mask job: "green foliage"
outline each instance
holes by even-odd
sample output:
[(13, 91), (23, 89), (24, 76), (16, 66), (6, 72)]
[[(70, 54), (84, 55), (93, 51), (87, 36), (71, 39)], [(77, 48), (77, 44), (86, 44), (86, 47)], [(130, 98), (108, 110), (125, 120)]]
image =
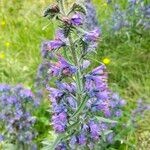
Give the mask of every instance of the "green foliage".
[[(41, 41), (52, 38), (55, 26), (52, 22), (49, 27), (42, 30), (43, 27), (47, 25), (49, 21), (42, 19), (41, 12), (50, 1), (49, 0), (36, 2), (32, 0), (28, 1), (14, 0), (10, 1), (6, 0), (2, 0), (0, 3), (0, 22), (5, 21), (6, 25), (4, 26), (0, 25), (0, 54), (4, 53), (5, 57), (4, 59), (0, 59), (0, 82), (5, 83), (12, 83), (10, 84), (23, 83), (27, 87), (33, 88), (36, 71), (38, 66), (41, 62), (40, 51), (40, 45)], [(121, 93), (124, 98), (128, 100), (126, 111), (130, 111), (136, 107), (136, 99), (140, 97), (145, 97), (146, 100), (149, 100), (150, 96), (150, 53), (149, 49), (150, 37), (148, 32), (144, 32), (140, 35), (135, 33), (133, 34), (125, 34), (123, 30), (117, 34), (118, 35), (113, 36), (108, 33), (103, 32), (98, 52), (90, 59), (94, 61), (96, 67), (102, 59), (106, 57), (111, 59), (111, 63), (107, 68), (109, 72), (110, 81), (112, 89), (116, 90)], [(146, 116), (143, 121), (138, 121), (141, 127), (136, 131), (128, 129), (126, 130), (131, 131), (127, 136), (126, 140), (121, 142), (121, 136), (126, 135), (127, 131), (123, 131), (117, 138), (116, 147), (120, 144), (120, 150), (131, 150), (130, 144), (138, 144), (136, 149), (142, 150), (140, 146), (144, 145), (143, 149), (148, 150), (148, 144), (146, 144), (149, 139), (149, 126), (150, 122), (149, 117), (149, 112)], [(50, 119), (49, 114), (47, 110), (49, 102), (46, 99), (44, 103), (39, 109), (36, 114), (38, 121), (36, 125), (36, 129), (40, 131), (40, 135), (36, 142), (40, 143), (45, 138), (49, 139), (53, 139), (54, 133), (50, 134), (50, 136), (48, 132), (51, 128), (48, 123)], [(103, 5), (105, 1), (101, 0), (94, 0), (99, 15), (99, 20), (103, 22), (104, 19), (110, 15), (112, 11), (110, 7), (104, 7)], [(10, 43), (10, 47), (5, 45), (6, 41)], [(125, 121), (129, 118), (126, 116), (122, 119)], [(124, 4), (125, 1), (121, 0), (120, 3)], [(141, 30), (137, 31), (141, 34)], [(116, 148), (111, 148), (113, 150)]]

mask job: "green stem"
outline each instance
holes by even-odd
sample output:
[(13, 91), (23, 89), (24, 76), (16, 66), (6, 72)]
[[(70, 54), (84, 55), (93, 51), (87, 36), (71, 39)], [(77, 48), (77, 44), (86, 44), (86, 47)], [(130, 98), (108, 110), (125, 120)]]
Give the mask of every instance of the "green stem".
[(80, 99), (81, 100), (82, 100), (81, 97), (81, 93), (83, 90), (82, 76), (79, 62), (76, 54), (76, 49), (75, 51), (73, 41), (71, 37), (72, 36), (69, 36), (70, 48), (72, 56), (74, 63), (78, 70), (77, 69), (76, 78), (78, 90), (78, 95)]
[(83, 110), (88, 99), (85, 97), (85, 98), (80, 104), (77, 110), (72, 116), (71, 118), (73, 118), (79, 115), (82, 110)]

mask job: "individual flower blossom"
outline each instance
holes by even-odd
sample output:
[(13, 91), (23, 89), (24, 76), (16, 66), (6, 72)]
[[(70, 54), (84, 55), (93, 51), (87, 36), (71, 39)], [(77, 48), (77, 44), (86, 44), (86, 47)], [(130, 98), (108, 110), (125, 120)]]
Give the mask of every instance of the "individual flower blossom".
[(58, 62), (54, 64), (51, 64), (51, 66), (49, 70), (50, 74), (53, 76), (61, 76), (59, 75), (69, 76), (75, 73), (77, 69), (75, 69), (77, 68), (73, 66), (68, 63), (62, 56), (58, 56)]
[(110, 59), (108, 58), (104, 58), (103, 61), (104, 64), (106, 65), (110, 64)]
[(56, 34), (55, 39), (58, 40), (63, 41), (66, 45), (70, 45), (69, 44), (68, 38), (65, 37), (65, 33), (64, 29), (63, 29), (60, 28), (56, 30)]
[(117, 110), (115, 113), (116, 118), (117, 117), (121, 117), (122, 115), (122, 110)]
[(89, 62), (91, 61), (85, 60), (84, 60), (82, 65), (82, 69), (85, 69), (89, 67), (91, 63)]
[(126, 105), (126, 101), (122, 99), (119, 101), (119, 106), (123, 107), (124, 106)]
[(83, 24), (83, 16), (82, 18), (81, 14), (77, 13), (75, 14), (71, 17), (71, 24), (77, 26), (78, 26)]
[(90, 129), (90, 132), (92, 139), (97, 140), (99, 139), (100, 134), (100, 130), (99, 125), (94, 122), (95, 121), (90, 121), (89, 125)]
[(76, 89), (75, 85), (72, 84), (62, 83), (59, 81), (54, 82), (56, 83), (57, 88), (63, 91), (65, 91), (71, 93), (75, 93)]
[(0, 141), (1, 143), (4, 139), (4, 136), (0, 134)]
[(5, 54), (4, 53), (0, 53), (0, 59), (4, 59), (5, 58)]
[(99, 66), (94, 69), (93, 69), (91, 74), (94, 75), (104, 75), (105, 73), (106, 66), (105, 65), (101, 65)]
[(54, 128), (57, 133), (61, 133), (64, 132), (67, 126), (66, 127), (67, 121), (67, 116), (66, 112), (62, 112), (58, 114), (55, 114), (52, 118), (52, 123)]
[(78, 141), (79, 145), (85, 145), (87, 140), (86, 136), (82, 133), (78, 136)]
[(99, 28), (95, 28), (94, 30), (88, 32), (84, 35), (84, 39), (83, 37), (84, 42), (88, 43), (89, 42), (95, 42), (99, 39), (100, 35), (100, 29)]
[(72, 97), (70, 96), (66, 98), (69, 105), (73, 111), (76, 110), (77, 110), (77, 105), (78, 107), (77, 101)]
[(3, 19), (1, 22), (1, 26), (3, 27), (7, 24), (6, 23)]
[(10, 46), (10, 42), (5, 42), (5, 46), (8, 47)]
[(63, 41), (57, 40), (51, 40), (53, 41), (49, 41), (47, 44), (47, 46), (48, 50), (52, 51), (53, 50), (61, 48), (61, 47), (66, 45), (65, 44)]
[(112, 133), (111, 133), (107, 135), (107, 140), (111, 145), (113, 142), (114, 134)]
[(75, 149), (75, 145), (77, 142), (77, 137), (76, 136), (72, 136), (69, 143), (69, 146), (73, 148), (71, 149)]
[(64, 91), (63, 93), (62, 91), (51, 87), (47, 87), (47, 89), (50, 93), (50, 95), (49, 95), (51, 98), (58, 99), (63, 96)]

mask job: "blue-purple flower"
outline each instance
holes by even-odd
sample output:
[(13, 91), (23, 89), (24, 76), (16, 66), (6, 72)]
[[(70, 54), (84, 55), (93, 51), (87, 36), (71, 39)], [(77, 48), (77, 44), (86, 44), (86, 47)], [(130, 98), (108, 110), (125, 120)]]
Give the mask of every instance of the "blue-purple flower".
[(65, 43), (63, 41), (59, 40), (51, 40), (53, 41), (49, 41), (47, 44), (47, 49), (51, 51), (57, 49), (62, 48), (60, 47), (65, 46)]
[(79, 145), (85, 145), (87, 141), (87, 139), (85, 135), (83, 134), (85, 133), (81, 133), (78, 137), (78, 141)]
[(67, 126), (66, 127), (67, 121), (67, 116), (66, 112), (63, 112), (53, 115), (52, 119), (52, 123), (54, 128), (57, 133), (61, 133), (64, 132)]
[(74, 14), (71, 18), (71, 24), (77, 26), (84, 24), (83, 23), (83, 18), (81, 14), (78, 13)]
[(85, 34), (83, 40), (87, 43), (91, 42), (95, 42), (99, 39), (100, 35), (100, 33), (101, 33), (99, 28), (95, 28), (95, 29), (86, 33)]
[(73, 66), (66, 61), (62, 56), (58, 56), (58, 62), (56, 63), (51, 63), (51, 67), (50, 67), (49, 71), (52, 76), (61, 76), (59, 75), (69, 76), (76, 73), (76, 69), (77, 71), (76, 67)]
[(100, 129), (99, 125), (95, 123), (95, 122), (91, 120), (89, 123), (90, 130), (91, 138), (95, 140), (99, 140), (100, 133)]

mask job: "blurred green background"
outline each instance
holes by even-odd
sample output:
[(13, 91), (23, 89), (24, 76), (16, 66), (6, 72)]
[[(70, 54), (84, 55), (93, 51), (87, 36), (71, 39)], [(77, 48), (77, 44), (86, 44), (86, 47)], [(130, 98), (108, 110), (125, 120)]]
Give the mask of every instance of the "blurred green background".
[[(40, 50), (41, 41), (45, 40), (52, 39), (54, 33), (55, 25), (52, 21), (46, 29), (46, 27), (49, 23), (49, 21), (42, 17), (42, 13), (45, 7), (52, 2), (49, 0), (1, 0), (0, 3), (0, 82), (12, 84), (21, 83), (30, 88), (33, 89), (37, 68), (41, 61)], [(123, 98), (127, 100), (127, 110), (130, 111), (136, 107), (136, 99), (141, 98), (148, 102), (150, 101), (150, 37), (148, 32), (143, 33), (142, 36), (132, 35), (129, 41), (125, 34), (119, 34), (111, 36), (105, 31), (101, 38), (100, 45), (97, 53), (94, 58), (96, 63), (93, 65), (98, 65), (97, 61), (101, 61), (105, 58), (109, 58), (111, 63), (107, 66), (110, 79), (109, 78), (110, 87), (115, 91), (119, 92)], [(150, 119), (149, 121), (150, 114), (146, 113), (145, 117), (141, 120), (139, 120), (139, 127), (135, 133), (128, 135), (127, 140), (132, 141), (137, 145), (137, 150), (150, 150)], [(94, 0), (94, 3), (97, 9), (97, 12), (100, 22), (103, 22), (106, 18), (110, 16), (111, 9), (105, 2), (105, 0)], [(126, 0), (119, 0), (123, 7)]]

